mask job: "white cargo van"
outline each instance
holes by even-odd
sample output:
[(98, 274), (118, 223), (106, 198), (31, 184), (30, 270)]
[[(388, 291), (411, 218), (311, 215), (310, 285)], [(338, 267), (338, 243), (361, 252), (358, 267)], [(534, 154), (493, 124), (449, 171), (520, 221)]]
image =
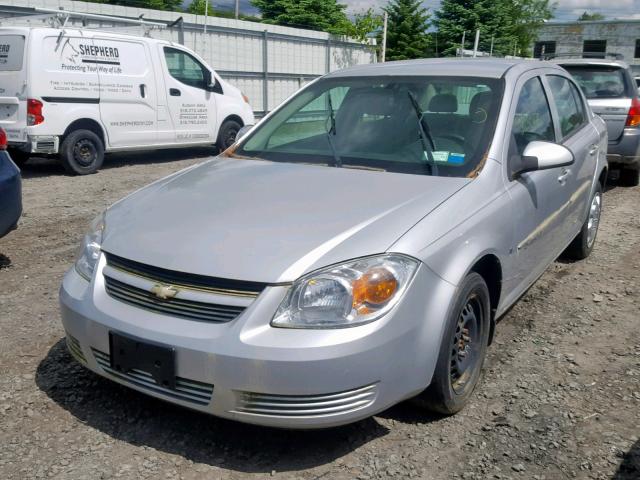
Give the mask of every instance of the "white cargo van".
[(6, 130), (12, 158), (23, 164), (30, 156), (58, 155), (66, 170), (73, 174), (89, 174), (100, 168), (105, 152), (217, 144), (222, 150), (232, 144), (239, 129), (254, 122), (253, 113), (247, 99), (239, 90), (223, 80), (195, 53), (181, 45), (146, 37), (101, 32), (84, 29), (9, 27), (0, 29), (0, 126)]

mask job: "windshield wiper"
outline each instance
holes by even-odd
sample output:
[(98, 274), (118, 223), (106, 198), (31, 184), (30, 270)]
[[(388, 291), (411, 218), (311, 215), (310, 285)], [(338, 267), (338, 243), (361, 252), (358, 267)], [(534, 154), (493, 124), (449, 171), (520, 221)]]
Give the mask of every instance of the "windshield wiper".
[(336, 129), (335, 114), (332, 103), (331, 96), (330, 92), (327, 92), (328, 103), (329, 113), (330, 127), (327, 133), (327, 138), (333, 154), (335, 164), (334, 167), (342, 167), (342, 162), (341, 158), (338, 154), (333, 141), (332, 136), (336, 136)]
[[(424, 119), (424, 113), (421, 109), (417, 100), (412, 92), (409, 89), (407, 92), (418, 119), (419, 134), (423, 149), (427, 156), (427, 160), (432, 174), (437, 176), (438, 174), (437, 166), (433, 156), (433, 151), (435, 151), (435, 144), (428, 125)], [(427, 140), (429, 141), (429, 145), (427, 145)]]

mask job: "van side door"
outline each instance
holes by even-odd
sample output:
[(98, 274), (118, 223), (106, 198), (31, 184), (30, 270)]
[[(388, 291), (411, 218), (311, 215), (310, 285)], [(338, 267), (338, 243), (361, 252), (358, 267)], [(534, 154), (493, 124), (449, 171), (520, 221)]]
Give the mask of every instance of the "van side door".
[(157, 96), (156, 85), (148, 43), (132, 40), (125, 40), (96, 36), (92, 52), (100, 82), (100, 116), (107, 133), (108, 142), (111, 147), (131, 147), (155, 145), (157, 138)]
[(217, 118), (215, 110), (216, 106), (214, 91), (209, 91), (207, 84), (209, 79), (213, 79), (210, 70), (191, 53), (173, 46), (161, 45), (161, 56), (164, 66), (164, 74), (168, 108), (175, 127), (175, 143), (192, 144), (215, 143), (216, 139), (213, 133), (217, 131)]

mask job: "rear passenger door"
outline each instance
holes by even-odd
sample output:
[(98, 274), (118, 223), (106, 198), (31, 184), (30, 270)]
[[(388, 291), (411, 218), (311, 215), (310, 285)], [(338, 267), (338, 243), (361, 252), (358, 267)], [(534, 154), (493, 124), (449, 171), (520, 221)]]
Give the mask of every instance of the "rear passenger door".
[(589, 114), (578, 86), (570, 79), (561, 75), (547, 75), (546, 80), (552, 100), (552, 112), (554, 116), (557, 132), (558, 142), (571, 150), (574, 156), (574, 164), (567, 167), (562, 167), (558, 178), (565, 178), (561, 182), (566, 198), (567, 205), (563, 205), (566, 213), (562, 228), (558, 230), (560, 248), (564, 248), (578, 233), (583, 223), (589, 197), (599, 149), (599, 135), (590, 122)]

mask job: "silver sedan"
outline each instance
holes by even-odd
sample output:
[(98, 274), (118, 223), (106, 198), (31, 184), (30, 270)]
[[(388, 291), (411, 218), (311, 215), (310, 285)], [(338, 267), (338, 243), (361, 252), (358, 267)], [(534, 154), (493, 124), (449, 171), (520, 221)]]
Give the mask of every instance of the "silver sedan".
[(100, 375), (150, 395), (200, 411), (245, 422), (288, 428), (330, 427), (363, 419), (412, 396), (437, 413), (452, 414), (463, 408), (476, 386), (497, 321), (561, 253), (579, 260), (589, 255), (596, 239), (606, 175), (607, 132), (603, 121), (594, 116), (579, 88), (565, 70), (545, 62), (498, 60), (420, 60), (358, 67), (329, 74), (303, 88), (219, 156), (151, 184), (110, 207), (92, 223), (77, 261), (65, 276), (59, 297), (69, 350), (78, 361)]

